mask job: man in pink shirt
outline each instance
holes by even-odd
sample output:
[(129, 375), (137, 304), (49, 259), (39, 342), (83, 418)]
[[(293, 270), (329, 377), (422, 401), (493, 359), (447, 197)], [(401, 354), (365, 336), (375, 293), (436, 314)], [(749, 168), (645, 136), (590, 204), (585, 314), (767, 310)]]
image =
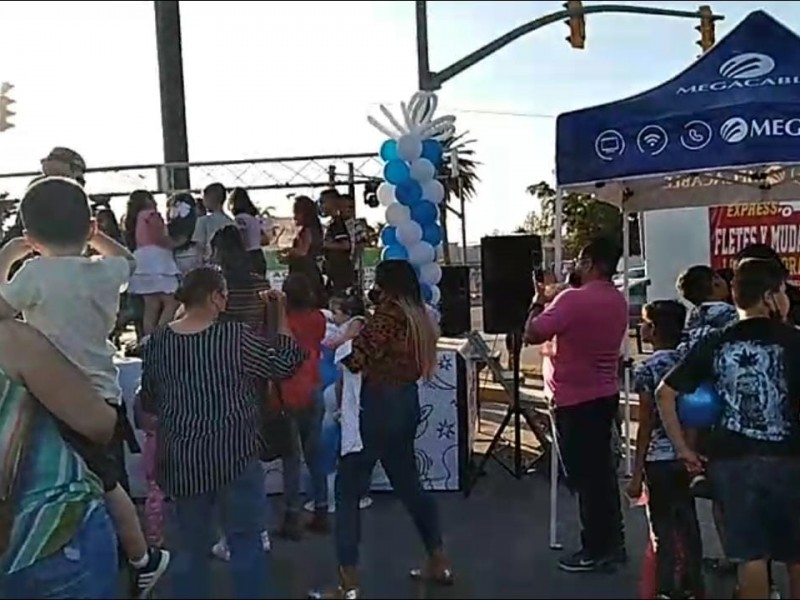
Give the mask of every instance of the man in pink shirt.
[(621, 255), (618, 244), (606, 239), (596, 239), (583, 248), (579, 256), (577, 268), (582, 286), (564, 290), (545, 307), (544, 289), (537, 291), (525, 331), (525, 340), (529, 345), (553, 341), (544, 359), (545, 391), (556, 405), (556, 419), (562, 456), (571, 487), (578, 496), (582, 534), (582, 550), (559, 560), (559, 568), (569, 572), (583, 572), (608, 569), (626, 559), (620, 497), (611, 441), (619, 403), (618, 363), (621, 345), (628, 327), (628, 305), (611, 280)]

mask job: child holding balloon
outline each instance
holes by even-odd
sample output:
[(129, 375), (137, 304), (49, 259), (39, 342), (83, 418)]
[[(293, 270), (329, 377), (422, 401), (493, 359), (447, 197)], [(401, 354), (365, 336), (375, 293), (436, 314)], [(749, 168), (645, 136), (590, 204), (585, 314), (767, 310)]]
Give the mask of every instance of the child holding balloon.
[(662, 379), (678, 362), (681, 356), (677, 349), (686, 317), (686, 309), (679, 301), (663, 300), (645, 304), (642, 313), (641, 338), (644, 342), (652, 344), (654, 352), (634, 370), (634, 386), (639, 398), (639, 425), (633, 474), (627, 489), (628, 496), (633, 500), (639, 499), (643, 492), (643, 481), (647, 482), (648, 515), (652, 537), (656, 551), (655, 570), (656, 598), (702, 597), (703, 586), (702, 567), (702, 546), (694, 499), (689, 488), (689, 475), (677, 458), (674, 448), (662, 426), (655, 403), (655, 392)]
[[(696, 344), (674, 369), (667, 375), (657, 391), (657, 400), (665, 428), (678, 456), (692, 472), (701, 470), (706, 460), (687, 445), (679, 414), (705, 410), (708, 404), (718, 404), (721, 415), (709, 439), (708, 470), (715, 497), (722, 505), (725, 534), (724, 549), (727, 556), (738, 564), (739, 599), (770, 597), (768, 560), (784, 562), (788, 565), (791, 597), (800, 598), (800, 419), (800, 381), (795, 368), (800, 360), (800, 331), (784, 322), (790, 309), (786, 291), (787, 270), (776, 261), (748, 259), (737, 264), (733, 284), (733, 294), (740, 320), (727, 328), (712, 333)], [(715, 392), (704, 397), (693, 392), (708, 382)], [(694, 396), (689, 406), (678, 406), (680, 394)]]

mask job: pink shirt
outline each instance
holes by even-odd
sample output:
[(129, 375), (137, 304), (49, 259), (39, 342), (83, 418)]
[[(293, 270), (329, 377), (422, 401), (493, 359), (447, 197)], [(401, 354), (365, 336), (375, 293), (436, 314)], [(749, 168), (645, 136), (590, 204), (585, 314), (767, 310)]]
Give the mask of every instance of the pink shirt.
[(580, 288), (563, 290), (540, 315), (529, 320), (526, 327), (528, 335), (536, 339), (549, 341), (555, 339), (553, 344), (548, 344), (543, 357), (544, 364), (543, 373), (546, 391), (560, 407), (571, 406), (619, 393), (618, 364), (621, 346), (628, 327), (628, 308), (622, 293), (617, 290), (611, 282), (595, 281), (586, 284)]
[(148, 246), (154, 246), (169, 247), (166, 226), (164, 221), (157, 209), (146, 209), (139, 212), (137, 216), (135, 235), (137, 249)]

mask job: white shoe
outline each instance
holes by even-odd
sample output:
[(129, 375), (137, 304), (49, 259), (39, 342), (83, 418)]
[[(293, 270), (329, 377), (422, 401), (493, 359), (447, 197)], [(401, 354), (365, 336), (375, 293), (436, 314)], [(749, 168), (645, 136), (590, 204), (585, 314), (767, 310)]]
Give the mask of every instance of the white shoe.
[(366, 509), (372, 506), (373, 502), (372, 498), (368, 496), (364, 496), (366, 497), (361, 498), (359, 502), (359, 508), (362, 510)]
[(230, 560), (230, 551), (227, 545), (226, 539), (222, 538), (213, 546), (211, 551), (213, 556), (218, 559), (227, 562)]
[(268, 531), (265, 530), (261, 532), (261, 537), (262, 547), (265, 552), (271, 552), (271, 542)]

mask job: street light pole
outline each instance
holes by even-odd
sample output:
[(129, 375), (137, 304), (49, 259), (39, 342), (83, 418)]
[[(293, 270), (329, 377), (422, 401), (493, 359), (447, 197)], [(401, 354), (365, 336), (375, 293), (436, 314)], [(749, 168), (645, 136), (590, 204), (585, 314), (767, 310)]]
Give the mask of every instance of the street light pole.
[[(416, 0), (417, 39), (419, 78), (420, 89), (424, 91), (438, 91), (444, 83), (523, 36), (558, 21), (564, 20), (575, 15), (572, 11), (566, 9), (540, 17), (518, 27), (471, 53), (439, 72), (431, 71), (429, 65), (427, 21), (427, 0)], [(635, 14), (654, 16), (699, 19), (705, 18), (716, 22), (725, 18), (721, 15), (713, 15), (700, 11), (686, 11), (627, 5), (608, 4), (608, 5), (588, 5), (581, 10), (584, 15), (599, 13)]]
[[(178, 0), (154, 0), (161, 107), (163, 147), (165, 163), (189, 163), (185, 104), (180, 13)], [(180, 167), (172, 170), (171, 177), (171, 190), (190, 190), (189, 167)]]

